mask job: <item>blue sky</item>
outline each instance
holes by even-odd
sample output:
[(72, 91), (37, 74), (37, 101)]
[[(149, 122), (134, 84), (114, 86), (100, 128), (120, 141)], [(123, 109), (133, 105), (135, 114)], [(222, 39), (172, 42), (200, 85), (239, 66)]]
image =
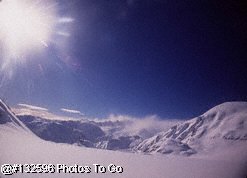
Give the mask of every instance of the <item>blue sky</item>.
[[(5, 98), (11, 105), (22, 103), (32, 104), (56, 110), (60, 108), (67, 108), (79, 110), (89, 116), (96, 117), (104, 117), (110, 114), (123, 114), (142, 117), (148, 115), (156, 114), (162, 118), (188, 118), (199, 115), (216, 105), (228, 101), (246, 101), (247, 81), (247, 76), (245, 60), (247, 55), (246, 48), (246, 14), (243, 3), (228, 1), (191, 1), (127, 0), (111, 1), (83, 0), (72, 0), (70, 1), (58, 1), (61, 16), (69, 16), (75, 20), (64, 29), (70, 32), (70, 36), (66, 40), (66, 46), (50, 45), (43, 54), (29, 56), (28, 62), (14, 66), (14, 75), (3, 83), (0, 89), (1, 97)], [(60, 39), (56, 39), (58, 44)]]

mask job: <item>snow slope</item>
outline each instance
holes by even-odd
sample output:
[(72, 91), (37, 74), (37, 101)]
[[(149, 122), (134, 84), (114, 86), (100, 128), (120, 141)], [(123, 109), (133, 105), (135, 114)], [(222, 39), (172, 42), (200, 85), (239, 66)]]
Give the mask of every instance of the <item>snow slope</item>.
[(13, 126), (11, 127), (21, 128), (31, 133), (29, 129), (16, 117), (8, 106), (0, 99), (0, 115), (1, 119), (0, 120), (0, 124), (9, 124)]
[(134, 149), (148, 153), (155, 153), (157, 152), (166, 154), (169, 153), (177, 153), (181, 154), (190, 155), (199, 152), (211, 152), (216, 150), (220, 151), (226, 149), (230, 147), (239, 147), (239, 146), (247, 148), (247, 102), (228, 102), (217, 106), (200, 116), (177, 125), (171, 127), (168, 131), (164, 131), (152, 137), (145, 140)]
[[(0, 129), (0, 164), (32, 164), (30, 163), (36, 164), (40, 163), (43, 164), (65, 164), (69, 166), (77, 164), (83, 166), (87, 165), (92, 167), (92, 172), (88, 174), (57, 173), (53, 174), (31, 174), (23, 173), (15, 174), (12, 176), (6, 176), (0, 175), (2, 178), (7, 177), (25, 178), (28, 177), (78, 177), (111, 177), (140, 178), (190, 178), (241, 178), (245, 175), (244, 169), (246, 164), (237, 160), (214, 160), (214, 158), (196, 158), (173, 156), (163, 157), (165, 156), (146, 155), (96, 149), (74, 146), (75, 145), (60, 144), (44, 141), (22, 130), (18, 130), (1, 124)], [(122, 166), (124, 171), (120, 174), (113, 174), (109, 172), (105, 173), (95, 173), (93, 170), (93, 164), (98, 164), (106, 166), (112, 163), (121, 166)]]
[[(24, 178), (29, 177), (84, 177), (111, 177), (146, 178), (181, 178), (179, 177), (188, 178), (242, 178), (246, 176), (246, 169), (247, 165), (246, 160), (246, 150), (242, 147), (234, 147), (234, 151), (242, 154), (227, 154), (232, 152), (232, 150), (220, 150), (223, 152), (217, 152), (220, 154), (203, 154), (192, 157), (185, 157), (169, 155), (170, 156), (152, 155), (147, 155), (97, 149), (80, 147), (73, 145), (55, 143), (42, 140), (38, 137), (31, 133), (23, 125), (13, 114), (4, 103), (0, 102), (1, 113), (0, 118), (1, 122), (0, 127), (0, 165), (7, 164), (39, 164), (65, 164), (68, 166), (72, 166), (76, 164), (84, 166), (86, 165), (92, 168), (90, 173), (74, 173), (36, 174), (20, 173), (9, 176), (0, 175), (1, 178), (8, 177)], [(106, 166), (106, 167), (112, 163), (123, 167), (123, 173), (117, 173), (113, 174), (108, 171), (105, 173), (95, 173), (93, 164), (98, 164)], [(16, 124), (17, 122), (21, 124)]]

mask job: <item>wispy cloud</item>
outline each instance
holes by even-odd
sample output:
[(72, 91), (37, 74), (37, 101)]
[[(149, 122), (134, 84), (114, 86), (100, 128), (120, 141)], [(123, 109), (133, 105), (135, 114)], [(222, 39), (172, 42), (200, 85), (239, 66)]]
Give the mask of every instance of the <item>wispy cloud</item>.
[(68, 109), (64, 108), (61, 108), (60, 110), (67, 113), (73, 114), (77, 114), (83, 116), (84, 114), (77, 110)]
[(61, 116), (53, 113), (48, 110), (48, 109), (41, 107), (25, 104), (21, 104), (23, 103), (17, 105), (19, 106), (17, 107), (12, 108), (13, 112), (17, 115), (31, 115), (33, 116), (42, 118), (52, 120), (79, 120), (73, 117)]
[(47, 111), (49, 110), (47, 109), (42, 107), (36, 106), (25, 104), (20, 103), (20, 104), (17, 105), (20, 106), (33, 110)]

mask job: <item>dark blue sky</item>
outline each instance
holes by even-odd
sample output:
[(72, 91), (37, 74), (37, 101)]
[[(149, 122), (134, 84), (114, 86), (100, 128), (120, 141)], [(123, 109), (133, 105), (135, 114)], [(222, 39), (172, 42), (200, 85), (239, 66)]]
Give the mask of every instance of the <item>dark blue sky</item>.
[[(77, 109), (89, 116), (104, 117), (111, 113), (141, 116), (156, 114), (162, 118), (187, 118), (199, 115), (216, 105), (228, 101), (247, 100), (247, 67), (246, 63), (247, 51), (246, 45), (247, 35), (247, 28), (246, 4), (235, 1), (221, 0), (215, 1), (167, 0), (73, 0), (61, 2), (61, 14), (70, 16), (75, 19), (70, 29), (71, 35), (64, 50), (59, 53), (56, 46), (51, 46), (44, 56), (37, 56), (27, 66), (17, 66), (16, 75), (6, 86), (1, 88), (3, 96), (12, 104), (24, 102), (54, 109), (64, 108)], [(37, 72), (37, 63), (41, 64), (45, 70), (41, 74)]]

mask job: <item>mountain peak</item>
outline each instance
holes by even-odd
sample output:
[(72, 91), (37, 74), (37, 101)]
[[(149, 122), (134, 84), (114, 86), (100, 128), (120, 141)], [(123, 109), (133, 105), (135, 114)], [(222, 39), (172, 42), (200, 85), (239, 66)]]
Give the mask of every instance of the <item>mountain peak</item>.
[(220, 113), (230, 114), (238, 112), (241, 112), (245, 110), (246, 113), (247, 111), (247, 102), (237, 101), (233, 101), (235, 102), (226, 102), (218, 105), (209, 110), (202, 115), (208, 115), (213, 113), (217, 113), (222, 112)]
[[(212, 149), (214, 147), (220, 147), (225, 146), (230, 142), (229, 146), (235, 143), (232, 141), (247, 141), (247, 102), (226, 102), (215, 107), (206, 112), (200, 116), (176, 125), (172, 127), (167, 131), (159, 133), (151, 138), (145, 140), (134, 149), (145, 152), (153, 153), (157, 152), (162, 153), (168, 153), (177, 152), (177, 150), (181, 151), (180, 153), (184, 154), (184, 152), (188, 155), (204, 150)], [(173, 148), (168, 151), (168, 144), (163, 143), (177, 143), (173, 144)]]

